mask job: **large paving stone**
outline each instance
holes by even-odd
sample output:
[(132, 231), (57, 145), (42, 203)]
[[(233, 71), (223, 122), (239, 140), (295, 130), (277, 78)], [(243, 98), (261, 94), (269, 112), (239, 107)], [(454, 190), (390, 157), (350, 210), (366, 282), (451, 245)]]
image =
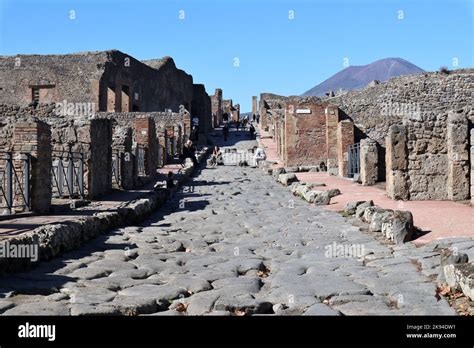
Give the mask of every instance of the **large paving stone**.
[(64, 303), (45, 301), (37, 301), (33, 302), (20, 304), (8, 310), (3, 313), (4, 315), (19, 316), (57, 316), (65, 316), (70, 314), (70, 311)]
[(342, 315), (337, 311), (332, 309), (328, 306), (324, 304), (320, 303), (318, 303), (313, 305), (306, 310), (303, 315), (308, 316), (333, 316)]

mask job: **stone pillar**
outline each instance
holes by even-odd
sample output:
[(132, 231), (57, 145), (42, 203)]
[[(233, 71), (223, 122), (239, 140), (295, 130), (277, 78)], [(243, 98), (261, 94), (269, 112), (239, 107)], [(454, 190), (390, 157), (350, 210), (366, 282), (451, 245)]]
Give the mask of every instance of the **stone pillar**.
[(326, 152), (327, 160), (327, 169), (329, 174), (338, 174), (338, 167), (337, 144), (337, 133), (339, 117), (339, 110), (337, 106), (333, 105), (328, 105), (325, 110), (326, 120), (326, 136), (327, 154)]
[(160, 127), (157, 132), (158, 136), (158, 140), (160, 151), (160, 157), (159, 161), (162, 166), (166, 165), (167, 161), (166, 142), (167, 144), (166, 135), (166, 130), (164, 127)]
[(37, 120), (32, 120), (27, 122), (20, 122), (15, 124), (13, 136), (13, 144), (14, 158), (21, 153), (29, 154), (30, 158), (30, 173), (29, 177), (30, 183), (30, 203), (31, 211), (38, 213), (46, 213), (50, 212), (52, 194), (51, 179), (52, 156), (51, 137), (51, 131), (50, 127), (47, 123)]
[(354, 126), (352, 120), (343, 120), (338, 123), (336, 132), (337, 148), (338, 174), (340, 176), (348, 176), (348, 146), (354, 143)]
[(398, 200), (409, 200), (408, 175), (407, 171), (408, 167), (407, 135), (407, 127), (401, 125), (392, 125), (389, 130), (388, 135), (386, 138), (386, 189), (388, 197)]
[(175, 125), (174, 128), (174, 142), (175, 150), (177, 154), (181, 154), (182, 153), (181, 144), (181, 128), (179, 125)]
[(148, 117), (144, 117), (142, 118), (136, 118), (133, 125), (134, 129), (135, 136), (135, 140), (139, 145), (143, 145), (145, 152), (145, 172), (147, 176), (155, 177), (157, 174), (156, 170), (158, 166), (158, 156), (159, 152), (158, 147), (158, 142), (156, 136), (155, 122), (152, 118)]
[(237, 104), (233, 106), (233, 111), (231, 106), (232, 120), (235, 121), (239, 121), (240, 119), (240, 106), (241, 105)]
[(453, 200), (464, 200), (468, 199), (470, 194), (469, 175), (468, 128), (468, 120), (464, 113), (449, 112), (447, 122), (447, 134), (448, 174), (447, 187), (448, 199)]
[(119, 154), (120, 168), (121, 188), (128, 190), (134, 188), (137, 182), (137, 170), (135, 170), (136, 162), (136, 157), (134, 156), (132, 148), (133, 144), (133, 130), (131, 127), (121, 128), (117, 127), (114, 131), (113, 138), (113, 143), (112, 147), (114, 154)]
[(213, 103), (213, 108), (212, 112), (216, 115), (215, 119), (216, 121), (214, 125), (214, 127), (218, 128), (220, 124), (222, 124), (223, 109), (222, 104), (222, 89), (216, 89), (215, 92), (215, 106)]
[(360, 143), (360, 180), (363, 185), (373, 185), (377, 182), (378, 178), (378, 154), (377, 143), (370, 139), (363, 139)]
[(112, 123), (110, 119), (92, 119), (90, 122), (90, 154), (87, 161), (88, 181), (88, 199), (95, 199), (112, 191)]
[(167, 143), (166, 141), (167, 147), (167, 158), (170, 159), (174, 157), (175, 150), (173, 145), (174, 141), (174, 126), (171, 125), (166, 127), (166, 137)]
[(257, 96), (252, 96), (252, 115), (250, 119), (253, 119), (253, 115), (257, 116)]
[(265, 106), (265, 100), (264, 100), (261, 98), (260, 97), (259, 108), (260, 120), (260, 124), (261, 128), (265, 130), (267, 127), (267, 110)]
[(183, 115), (183, 122), (184, 126), (183, 127), (184, 141), (187, 141), (189, 138), (190, 133), (192, 129), (191, 124), (191, 114), (187, 111), (185, 111)]

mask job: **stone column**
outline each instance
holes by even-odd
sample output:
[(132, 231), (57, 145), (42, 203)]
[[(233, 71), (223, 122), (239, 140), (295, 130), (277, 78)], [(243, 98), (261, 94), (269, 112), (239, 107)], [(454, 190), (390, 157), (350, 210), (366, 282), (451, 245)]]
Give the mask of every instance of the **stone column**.
[(354, 126), (352, 120), (343, 120), (338, 123), (337, 128), (336, 136), (337, 142), (337, 150), (338, 172), (339, 176), (348, 176), (348, 146), (354, 143)]
[(120, 168), (121, 188), (128, 190), (134, 188), (137, 181), (137, 172), (135, 169), (135, 157), (132, 150), (133, 142), (133, 131), (131, 127), (121, 128), (117, 127), (114, 131), (113, 148), (114, 153), (119, 154)]
[(447, 187), (448, 199), (453, 200), (464, 200), (468, 199), (470, 194), (469, 181), (469, 175), (468, 128), (468, 120), (464, 113), (449, 112), (447, 122), (447, 138), (448, 166), (448, 174)]
[(338, 174), (338, 167), (337, 144), (337, 131), (339, 118), (338, 107), (334, 105), (328, 105), (325, 110), (326, 120), (326, 139), (327, 151), (326, 155), (327, 157), (327, 169), (329, 174)]
[(51, 179), (52, 156), (51, 137), (51, 131), (50, 127), (47, 123), (37, 120), (33, 120), (26, 122), (20, 122), (15, 124), (13, 139), (13, 145), (14, 157), (19, 154), (24, 153), (29, 154), (30, 158), (30, 173), (29, 177), (30, 185), (30, 201), (31, 211), (38, 213), (46, 213), (50, 212), (52, 194)]
[(261, 128), (265, 130), (267, 127), (267, 110), (265, 106), (265, 101), (262, 99), (260, 99), (259, 111), (260, 117), (260, 124)]
[(405, 200), (409, 199), (408, 176), (407, 170), (408, 166), (407, 139), (407, 130), (405, 126), (401, 125), (392, 125), (386, 138), (386, 189), (388, 197), (398, 200)]
[(214, 127), (218, 128), (221, 123), (222, 125), (222, 118), (223, 114), (222, 105), (222, 89), (216, 89), (215, 91), (216, 103), (215, 110), (216, 118), (216, 122), (214, 126)]
[(105, 194), (109, 193), (112, 189), (112, 123), (110, 119), (94, 119), (90, 121), (90, 153), (87, 160), (88, 182), (88, 199), (95, 199)]
[(373, 185), (377, 182), (378, 178), (378, 154), (377, 143), (370, 139), (363, 139), (360, 143), (360, 177), (362, 185)]
[(252, 115), (250, 119), (252, 119), (254, 114), (256, 117), (257, 113), (257, 96), (252, 96)]
[(161, 166), (162, 166), (166, 165), (167, 161), (166, 152), (166, 141), (167, 143), (166, 136), (166, 130), (164, 127), (160, 127), (157, 132), (158, 136), (158, 140), (160, 151), (160, 162)]
[(171, 125), (166, 127), (166, 131), (167, 147), (167, 158), (173, 158), (175, 149), (174, 148), (173, 144), (174, 142), (174, 126)]

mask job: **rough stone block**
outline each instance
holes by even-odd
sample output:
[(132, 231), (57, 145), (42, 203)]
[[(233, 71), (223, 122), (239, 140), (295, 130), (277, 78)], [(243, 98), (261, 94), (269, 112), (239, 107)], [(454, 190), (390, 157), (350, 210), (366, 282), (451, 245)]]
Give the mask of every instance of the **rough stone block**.
[(280, 174), (278, 177), (278, 182), (279, 182), (285, 186), (289, 186), (291, 183), (299, 181), (295, 174), (294, 173), (290, 173), (288, 174)]
[(393, 215), (386, 221), (382, 223), (381, 231), (385, 236), (388, 239), (392, 241), (396, 244), (406, 243), (412, 239), (414, 227), (412, 214), (408, 211), (395, 211)]
[(360, 143), (360, 177), (362, 185), (373, 185), (377, 182), (378, 178), (378, 151), (376, 142), (372, 140), (368, 139), (363, 139)]
[(449, 286), (454, 289), (460, 290), (474, 302), (474, 263), (465, 263), (463, 264), (454, 264), (448, 265), (444, 267), (444, 272), (446, 280)]

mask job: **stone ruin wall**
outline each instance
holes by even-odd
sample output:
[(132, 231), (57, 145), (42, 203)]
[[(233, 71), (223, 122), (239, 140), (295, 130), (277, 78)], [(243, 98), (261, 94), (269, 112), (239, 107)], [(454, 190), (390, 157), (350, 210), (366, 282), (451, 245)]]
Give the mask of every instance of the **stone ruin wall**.
[(168, 109), (177, 112), (182, 104), (189, 110), (193, 96), (193, 81), (192, 76), (177, 68), (172, 58), (166, 57), (160, 60), (141, 62), (130, 56), (116, 50), (97, 52), (90, 52), (62, 55), (32, 55), (0, 56), (0, 102), (10, 105), (27, 106), (32, 102), (32, 86), (40, 87), (39, 92), (40, 103), (44, 104), (55, 103), (65, 101), (75, 103), (93, 103), (95, 111), (164, 111)]
[(71, 102), (99, 102), (98, 83), (105, 69), (105, 65), (97, 63), (108, 61), (106, 52), (97, 53), (68, 55), (32, 55), (0, 56), (0, 102), (11, 105), (28, 106), (32, 100), (31, 85), (44, 86), (40, 98), (44, 104), (59, 102), (65, 99)]
[[(372, 85), (363, 89), (346, 92), (331, 98), (323, 98), (323, 101), (336, 105), (350, 118), (354, 121), (354, 125), (362, 132), (362, 137), (368, 137), (376, 141), (380, 146), (385, 146), (385, 139), (391, 125), (407, 122), (419, 122), (416, 118), (412, 120), (409, 116), (418, 109), (425, 118), (433, 122), (439, 121), (437, 128), (445, 126), (447, 115), (450, 110), (456, 110), (472, 105), (474, 94), (474, 69), (459, 69), (447, 75), (436, 72), (405, 76), (393, 78), (386, 82)], [(427, 131), (432, 127), (430, 122)], [(360, 140), (361, 136), (359, 132), (359, 138), (355, 140)]]
[(216, 89), (214, 95), (210, 96), (211, 100), (211, 110), (213, 122), (213, 127), (217, 128), (222, 122), (223, 110), (222, 89)]
[[(407, 166), (404, 184), (408, 193), (400, 195), (405, 199), (421, 200), (426, 199), (449, 199), (448, 170), (449, 166), (448, 143), (448, 114), (453, 111), (463, 114), (465, 119), (470, 121), (467, 128), (471, 129), (474, 118), (473, 102), (474, 98), (474, 68), (454, 71), (447, 75), (436, 72), (393, 78), (386, 83), (376, 84), (361, 90), (348, 92), (325, 100), (340, 107), (343, 112), (354, 121), (355, 125), (359, 131), (356, 135), (356, 141), (366, 137), (376, 141), (383, 154), (385, 154), (385, 140), (392, 125), (404, 125), (406, 129), (406, 146)], [(472, 144), (469, 140), (469, 130), (457, 135), (463, 139), (457, 146), (463, 146), (467, 152)], [(466, 161), (462, 176), (469, 172), (470, 164)], [(385, 172), (385, 163), (378, 164)], [(384, 158), (378, 159), (384, 162)]]
[(208, 133), (211, 132), (213, 126), (212, 123), (212, 111), (211, 100), (208, 94), (206, 93), (204, 85), (200, 84), (195, 84), (193, 90), (193, 97), (191, 107), (191, 113), (192, 117), (199, 116), (199, 133), (200, 135), (199, 142), (206, 143), (206, 138)]
[[(0, 147), (5, 151), (13, 150), (14, 137), (13, 132), (16, 124), (37, 119), (46, 123), (51, 127), (51, 145), (53, 152), (53, 158), (67, 152), (70, 147), (71, 151), (84, 154), (84, 165), (85, 189), (89, 198), (94, 198), (109, 192), (111, 177), (109, 168), (111, 163), (112, 123), (108, 120), (91, 119), (87, 117), (75, 117), (56, 114), (54, 104), (41, 105), (37, 108), (30, 106), (25, 107), (1, 105), (0, 108), (0, 115), (2, 115), (0, 122)], [(90, 173), (108, 173), (105, 175), (87, 174)]]
[[(15, 123), (27, 122), (34, 118), (49, 124), (51, 128), (51, 142), (53, 155), (67, 151), (70, 143), (72, 152), (79, 152), (84, 154), (85, 173), (84, 171), (86, 193), (90, 198), (97, 197), (108, 192), (106, 188), (111, 186), (112, 178), (110, 174), (112, 151), (119, 151), (125, 147), (133, 152), (130, 143), (135, 140), (134, 127), (134, 120), (142, 118), (150, 118), (153, 122), (153, 132), (156, 145), (151, 146), (152, 157), (156, 159), (156, 164), (161, 166), (167, 158), (164, 151), (169, 150), (168, 156), (172, 156), (174, 152), (181, 148), (187, 138), (187, 131), (190, 127), (190, 114), (186, 112), (182, 113), (166, 112), (130, 112), (126, 113), (100, 112), (91, 117), (64, 116), (56, 114), (54, 104), (40, 105), (36, 108), (31, 106), (23, 107), (0, 104), (0, 148), (4, 151), (13, 151)], [(137, 182), (126, 182), (124, 187), (132, 188)], [(119, 138), (125, 135), (131, 131), (131, 137), (124, 139)], [(124, 168), (129, 172), (136, 169), (132, 168)], [(87, 175), (90, 173), (102, 173), (98, 175)], [(125, 175), (129, 178), (135, 176)], [(160, 149), (158, 143), (158, 138), (160, 142)], [(165, 145), (168, 140), (167, 148)]]

